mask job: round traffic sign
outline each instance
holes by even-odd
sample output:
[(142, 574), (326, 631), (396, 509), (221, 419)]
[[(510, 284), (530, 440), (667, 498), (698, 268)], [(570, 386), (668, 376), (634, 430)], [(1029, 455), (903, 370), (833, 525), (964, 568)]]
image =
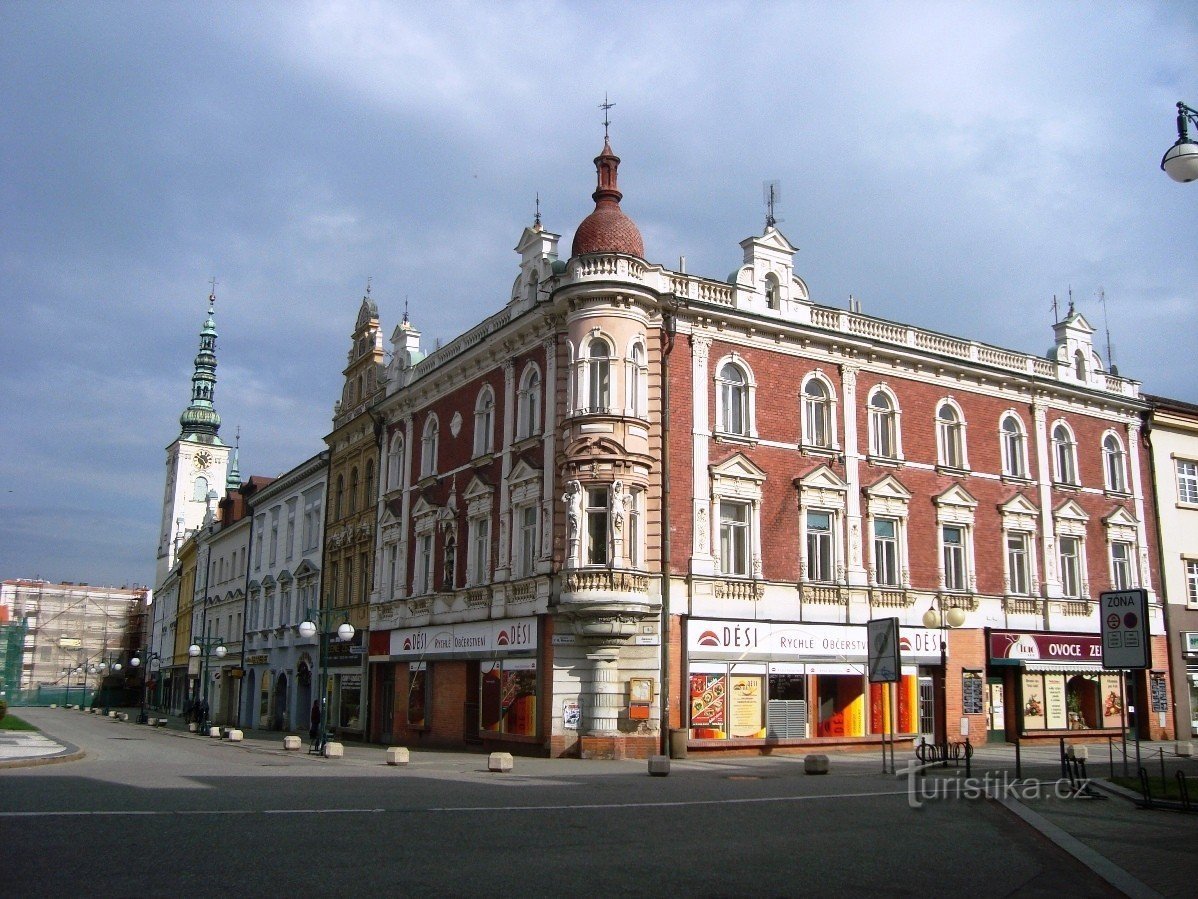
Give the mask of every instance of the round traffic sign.
[(1132, 629), (1138, 626), (1138, 615), (1134, 612), (1127, 612), (1124, 616), (1123, 620), (1126, 628)]
[(1117, 613), (1112, 613), (1108, 615), (1107, 622), (1107, 627), (1113, 629), (1118, 628), (1121, 619)]

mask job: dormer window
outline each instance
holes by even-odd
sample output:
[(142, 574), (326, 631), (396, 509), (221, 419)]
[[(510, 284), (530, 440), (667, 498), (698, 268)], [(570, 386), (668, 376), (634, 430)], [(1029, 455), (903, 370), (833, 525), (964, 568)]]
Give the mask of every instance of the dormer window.
[(1087, 368), (1083, 352), (1080, 349), (1075, 352), (1074, 363), (1076, 377), (1084, 382), (1087, 378)]
[(776, 310), (780, 308), (781, 298), (781, 291), (779, 281), (776, 275), (771, 272), (765, 276), (765, 293), (767, 309)]

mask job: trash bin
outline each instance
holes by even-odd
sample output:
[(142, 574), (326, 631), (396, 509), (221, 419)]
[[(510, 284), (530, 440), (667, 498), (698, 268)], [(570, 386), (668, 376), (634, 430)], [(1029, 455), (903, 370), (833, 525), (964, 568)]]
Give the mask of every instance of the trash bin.
[(669, 736), (670, 757), (673, 759), (687, 759), (687, 743), (689, 736), (689, 729), (670, 729)]

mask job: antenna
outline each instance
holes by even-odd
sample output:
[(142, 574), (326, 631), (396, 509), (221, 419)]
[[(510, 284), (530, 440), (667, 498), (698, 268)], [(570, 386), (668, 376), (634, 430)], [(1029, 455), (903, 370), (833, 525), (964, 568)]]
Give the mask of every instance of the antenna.
[(775, 215), (777, 208), (781, 203), (781, 187), (779, 179), (763, 181), (763, 201), (766, 206), (766, 228), (772, 227), (783, 220)]
[(1054, 293), (1051, 306), (1053, 314), (1053, 324), (1058, 323), (1059, 319), (1058, 300), (1056, 295)]
[(603, 122), (605, 129), (605, 140), (608, 140), (608, 130), (610, 123), (609, 110), (617, 104), (610, 102), (605, 91), (605, 96), (604, 103), (598, 107), (604, 111), (604, 118)]
[(1113, 373), (1117, 373), (1112, 347), (1107, 309), (1107, 305), (1104, 288), (1100, 286), (1098, 290), (1098, 298), (1103, 310), (1104, 327), (1106, 339), (1106, 351), (1108, 368)]

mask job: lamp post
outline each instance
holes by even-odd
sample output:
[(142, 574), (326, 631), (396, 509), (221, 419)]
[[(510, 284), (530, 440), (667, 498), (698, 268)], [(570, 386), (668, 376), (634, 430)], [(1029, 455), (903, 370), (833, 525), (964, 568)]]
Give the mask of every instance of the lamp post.
[(1198, 180), (1198, 144), (1191, 140), (1188, 134), (1188, 127), (1191, 123), (1198, 129), (1198, 111), (1179, 101), (1177, 105), (1177, 123), (1178, 137), (1176, 142), (1167, 150), (1162, 159), (1161, 168), (1174, 181), (1186, 183)]
[(336, 629), (336, 635), (343, 643), (352, 640), (356, 632), (354, 627), (348, 622), (347, 612), (335, 609), (317, 610), (308, 609), (305, 620), (298, 625), (299, 635), (307, 640), (319, 632), (320, 637), (319, 652), (320, 661), (319, 708), (320, 715), (316, 739), (312, 749), (322, 753), (327, 739), (328, 713), (327, 703), (328, 631), (331, 619), (339, 613), (344, 620)]
[(227, 653), (227, 649), (219, 639), (214, 637), (203, 637), (198, 639), (188, 647), (188, 655), (193, 658), (201, 657), (201, 679), (203, 686), (201, 695), (198, 687), (196, 699), (200, 701), (200, 712), (197, 733), (206, 733), (208, 722), (208, 683), (207, 679), (208, 661), (212, 655), (221, 660)]
[(141, 702), (138, 722), (145, 725), (148, 721), (147, 703), (148, 680), (153, 662), (158, 660), (161, 664), (161, 656), (156, 652), (151, 651), (148, 646), (138, 649), (136, 654), (130, 661), (131, 667), (136, 668), (141, 666), (143, 657), (146, 661), (146, 666), (142, 674)]
[(948, 709), (947, 690), (948, 682), (947, 659), (947, 637), (949, 629), (960, 627), (965, 621), (965, 610), (955, 606), (945, 609), (943, 600), (941, 600), (941, 609), (937, 610), (935, 601), (924, 615), (922, 620), (925, 627), (940, 630), (940, 665), (942, 677), (941, 694), (941, 731), (942, 735), (941, 748), (942, 766), (947, 766), (949, 745), (948, 734)]

